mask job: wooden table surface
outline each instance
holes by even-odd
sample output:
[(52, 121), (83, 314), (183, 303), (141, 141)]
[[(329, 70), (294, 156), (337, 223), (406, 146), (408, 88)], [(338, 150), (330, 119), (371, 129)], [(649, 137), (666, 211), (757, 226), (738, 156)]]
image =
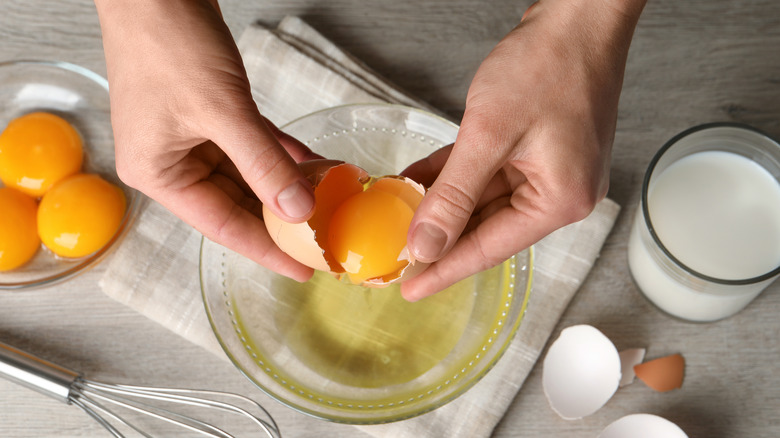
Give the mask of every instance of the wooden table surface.
[[(605, 332), (619, 348), (646, 347), (650, 357), (680, 352), (687, 358), (687, 374), (682, 390), (656, 394), (640, 383), (623, 388), (597, 413), (581, 421), (562, 421), (550, 409), (541, 390), (541, 368), (537, 365), (492, 436), (497, 437), (595, 437), (608, 424), (623, 415), (640, 412), (659, 414), (679, 424), (692, 437), (774, 437), (780, 435), (780, 281), (776, 283), (739, 315), (714, 324), (689, 324), (664, 316), (644, 301), (630, 277), (626, 259), (627, 240), (644, 170), (654, 152), (671, 136), (692, 125), (714, 121), (743, 121), (780, 138), (780, 4), (773, 0), (650, 0), (640, 21), (630, 53), (620, 107), (609, 196), (624, 207), (596, 265), (553, 333), (573, 324), (590, 323)], [(359, 429), (304, 417), (265, 397), (230, 365), (105, 296), (96, 285), (103, 271), (100, 266), (65, 284), (23, 293), (0, 293), (0, 340), (86, 373), (93, 379), (172, 386), (197, 386), (241, 392), (255, 397), (271, 410), (286, 437), (366, 437)], [(393, 81), (455, 117), (461, 116), (469, 80), (491, 47), (516, 24), (530, 1), (478, 0), (419, 1), (415, 0), (222, 0), (224, 15), (235, 37), (252, 21), (275, 23), (286, 15), (297, 15)], [(68, 60), (106, 74), (100, 31), (93, 4), (88, 0), (3, 0), (0, 15), (0, 59), (33, 58)], [(21, 438), (107, 436), (99, 426), (77, 410), (6, 381), (0, 381), (0, 436)]]

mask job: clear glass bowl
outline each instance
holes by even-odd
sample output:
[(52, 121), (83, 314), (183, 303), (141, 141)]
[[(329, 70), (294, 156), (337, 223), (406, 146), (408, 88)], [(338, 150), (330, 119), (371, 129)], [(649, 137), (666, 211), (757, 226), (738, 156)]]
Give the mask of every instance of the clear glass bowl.
[(41, 248), (31, 261), (17, 269), (0, 272), (0, 289), (25, 289), (52, 284), (69, 278), (93, 266), (114, 248), (127, 230), (138, 211), (142, 196), (134, 190), (121, 183), (115, 172), (113, 135), (110, 119), (108, 87), (107, 79), (83, 67), (66, 62), (35, 60), (0, 61), (0, 129), (4, 129), (10, 120), (30, 112), (44, 111), (56, 114), (64, 118), (78, 130), (83, 139), (84, 149), (84, 171), (97, 174), (122, 188), (127, 198), (127, 209), (119, 230), (112, 240), (99, 251), (83, 258), (75, 259), (66, 259), (58, 257), (45, 248)]
[[(471, 277), (438, 294), (415, 303), (403, 301), (396, 285), (385, 289), (368, 289), (343, 283), (322, 272), (303, 285), (278, 275), (204, 238), (201, 249), (200, 269), (203, 298), (212, 327), (224, 350), (239, 370), (267, 394), (293, 409), (326, 420), (355, 424), (369, 424), (396, 421), (428, 412), (458, 397), (483, 377), (507, 348), (523, 318), (530, 292), (533, 250), (522, 252), (501, 265)], [(412, 162), (455, 140), (458, 126), (426, 112), (395, 105), (353, 105), (324, 110), (292, 122), (283, 129), (328, 158), (337, 158), (359, 165), (373, 175), (396, 174)]]

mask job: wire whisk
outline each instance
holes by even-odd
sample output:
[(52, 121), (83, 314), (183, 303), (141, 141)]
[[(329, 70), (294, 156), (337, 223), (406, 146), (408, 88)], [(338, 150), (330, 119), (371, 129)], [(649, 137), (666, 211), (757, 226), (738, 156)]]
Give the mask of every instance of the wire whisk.
[(195, 432), (207, 437), (222, 438), (234, 438), (227, 431), (203, 420), (171, 410), (157, 404), (185, 406), (225, 412), (242, 417), (253, 423), (270, 438), (282, 438), (278, 427), (268, 412), (256, 401), (238, 394), (218, 391), (149, 387), (102, 383), (86, 380), (81, 374), (29, 354), (0, 342), (0, 376), (58, 400), (79, 407), (108, 431), (114, 438), (124, 438), (128, 432), (147, 438), (153, 438), (148, 432), (117, 412), (127, 411), (142, 415)]

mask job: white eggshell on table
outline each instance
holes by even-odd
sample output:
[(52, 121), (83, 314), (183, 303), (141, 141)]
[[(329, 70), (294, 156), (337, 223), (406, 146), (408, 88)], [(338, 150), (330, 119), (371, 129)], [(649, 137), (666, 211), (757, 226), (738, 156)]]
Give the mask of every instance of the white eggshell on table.
[(612, 423), (604, 429), (598, 438), (687, 438), (687, 436), (680, 427), (668, 420), (659, 416), (641, 413), (628, 415), (621, 418)]
[(590, 325), (576, 325), (564, 329), (557, 340), (551, 345), (543, 362), (543, 388), (551, 408), (564, 419), (578, 419), (594, 413), (610, 399), (617, 389), (621, 378), (621, 364), (618, 352), (614, 345), (603, 333)]

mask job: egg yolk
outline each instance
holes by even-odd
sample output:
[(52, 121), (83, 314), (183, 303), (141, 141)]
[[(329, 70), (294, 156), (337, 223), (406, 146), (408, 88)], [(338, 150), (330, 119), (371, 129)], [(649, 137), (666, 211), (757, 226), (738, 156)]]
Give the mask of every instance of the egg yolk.
[(355, 194), (341, 204), (331, 218), (328, 233), (328, 241), (332, 252), (337, 261), (341, 264), (353, 283), (360, 284), (366, 280), (392, 274), (405, 267), (408, 263), (406, 252), (406, 236), (414, 213), (411, 207), (400, 198), (390, 193), (370, 187), (365, 191)]
[(40, 247), (40, 241), (37, 234), (36, 223), (36, 201), (31, 197), (15, 189), (3, 186), (0, 190), (0, 271), (6, 271), (19, 267), (31, 259)]
[(77, 131), (64, 119), (53, 114), (42, 112), (35, 112), (17, 118), (11, 121), (0, 136), (0, 178), (6, 186), (16, 188), (34, 197), (40, 197), (58, 181), (79, 171), (83, 160), (82, 140)]
[(47, 192), (41, 200), (38, 211), (38, 232), (42, 242), (57, 255), (69, 258), (83, 257), (97, 251), (109, 242), (120, 226), (126, 207), (126, 200), (124, 194), (120, 188), (93, 174), (76, 174), (58, 183)]

